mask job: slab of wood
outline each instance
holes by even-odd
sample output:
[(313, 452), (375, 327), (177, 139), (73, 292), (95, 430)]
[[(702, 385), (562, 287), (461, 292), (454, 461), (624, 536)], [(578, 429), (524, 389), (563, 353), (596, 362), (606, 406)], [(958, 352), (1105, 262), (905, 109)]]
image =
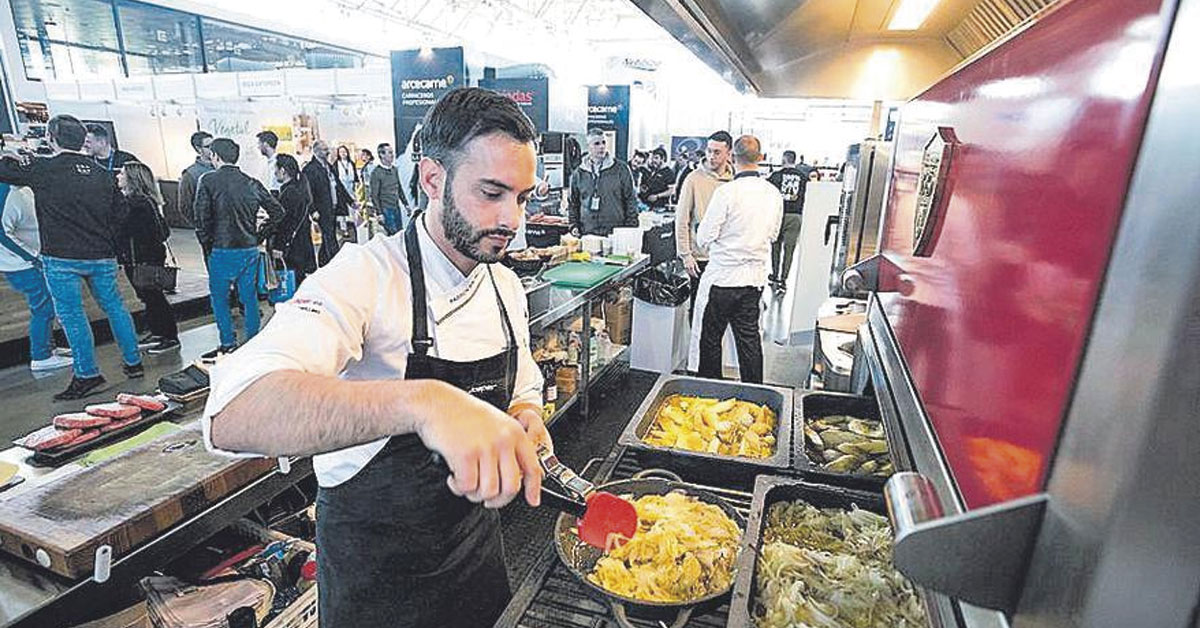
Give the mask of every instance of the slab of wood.
[(198, 426), (168, 435), (125, 454), (19, 494), (0, 502), (0, 550), (73, 579), (92, 574), (96, 549), (103, 545), (111, 545), (114, 561), (183, 520), (191, 517), (273, 469), (274, 459), (235, 459), (206, 452)]

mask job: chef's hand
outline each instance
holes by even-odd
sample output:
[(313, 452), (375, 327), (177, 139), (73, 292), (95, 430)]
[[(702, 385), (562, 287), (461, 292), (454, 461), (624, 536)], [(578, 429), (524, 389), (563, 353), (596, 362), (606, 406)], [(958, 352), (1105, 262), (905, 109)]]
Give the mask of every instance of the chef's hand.
[(489, 404), (441, 382), (433, 384), (433, 394), (446, 396), (444, 402), (435, 405), (445, 410), (421, 421), (417, 432), (426, 447), (441, 454), (452, 472), (446, 482), (453, 493), (490, 508), (498, 508), (508, 504), (521, 490), (523, 483), (526, 501), (532, 506), (540, 505), (542, 472), (534, 445), (520, 424)]
[(545, 424), (544, 420), (540, 412), (530, 409), (524, 409), (514, 415), (514, 417), (525, 430), (527, 436), (535, 448), (542, 444), (553, 452), (553, 443)]
[(700, 277), (700, 270), (697, 261), (693, 255), (688, 255), (681, 257), (687, 274), (694, 279)]

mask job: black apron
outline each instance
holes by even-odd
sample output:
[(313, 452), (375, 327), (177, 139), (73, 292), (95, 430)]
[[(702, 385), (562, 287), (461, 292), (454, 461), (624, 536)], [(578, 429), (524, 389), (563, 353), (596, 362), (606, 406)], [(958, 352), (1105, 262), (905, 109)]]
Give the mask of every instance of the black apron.
[[(319, 489), (317, 531), (320, 623), (323, 628), (474, 628), (494, 625), (511, 597), (504, 561), (499, 512), (454, 495), (448, 490), (446, 466), (437, 463), (416, 435), (391, 437), (383, 449), (355, 476), (336, 487)], [(413, 314), (412, 351), (405, 366), (407, 380), (433, 379), (449, 383), (506, 412), (513, 392), (517, 358), (515, 336), (495, 280), (488, 270), (504, 326), (506, 349), (491, 357), (468, 362), (455, 362), (427, 355), (433, 343), (428, 331), (425, 282), (414, 218), (404, 234), (411, 281)]]

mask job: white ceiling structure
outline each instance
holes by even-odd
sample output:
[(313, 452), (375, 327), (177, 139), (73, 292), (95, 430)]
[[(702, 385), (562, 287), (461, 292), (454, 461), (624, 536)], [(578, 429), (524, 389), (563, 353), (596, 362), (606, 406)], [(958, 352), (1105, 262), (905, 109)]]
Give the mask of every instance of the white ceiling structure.
[(604, 81), (603, 69), (609, 57), (618, 56), (648, 59), (715, 81), (718, 75), (703, 64), (629, 0), (153, 0), (155, 3), (384, 55), (390, 50), (429, 46), (464, 46), (473, 51), (520, 63), (543, 63), (581, 83)]

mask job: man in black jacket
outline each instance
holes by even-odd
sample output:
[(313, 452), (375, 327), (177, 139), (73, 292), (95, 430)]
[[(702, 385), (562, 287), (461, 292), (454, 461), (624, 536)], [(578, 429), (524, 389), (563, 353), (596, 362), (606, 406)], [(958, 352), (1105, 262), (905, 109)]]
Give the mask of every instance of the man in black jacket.
[(131, 378), (144, 376), (134, 324), (117, 288), (116, 234), (124, 218), (115, 178), (90, 156), (82, 152), (86, 131), (82, 123), (74, 117), (62, 115), (50, 119), (47, 130), (54, 157), (29, 160), (10, 155), (0, 161), (0, 181), (33, 189), (41, 244), (41, 261), (55, 310), (73, 351), (74, 375), (67, 389), (55, 396), (56, 400), (80, 399), (106, 383), (95, 360), (94, 339), (82, 299), (82, 284), (86, 282), (95, 300), (106, 315), (114, 337), (121, 348), (125, 374)]
[[(194, 212), (198, 237), (211, 252), (208, 263), (210, 298), (220, 337), (220, 346), (205, 357), (232, 352), (237, 346), (229, 300), (229, 288), (235, 285), (244, 311), (245, 338), (248, 340), (258, 333), (261, 323), (257, 300), (258, 245), (284, 217), (284, 209), (259, 181), (245, 174), (236, 166), (240, 153), (240, 147), (231, 139), (219, 138), (212, 142), (213, 163), (216, 169), (201, 178), (197, 188)], [(267, 211), (268, 219), (261, 229), (256, 226), (259, 207)]]
[(675, 176), (672, 170), (665, 164), (667, 157), (666, 150), (660, 146), (651, 151), (646, 171), (642, 181), (640, 200), (653, 209), (665, 209), (670, 202), (673, 195), (673, 185), (675, 181)]
[(312, 195), (312, 201), (322, 238), (318, 259), (319, 266), (323, 266), (331, 260), (341, 247), (337, 237), (337, 216), (349, 215), (349, 209), (354, 203), (353, 199), (340, 183), (328, 162), (329, 150), (328, 144), (323, 140), (317, 140), (313, 145), (313, 156), (305, 166), (302, 172), (309, 185)]
[(580, 165), (570, 176), (570, 192), (568, 200), (568, 214), (573, 231), (578, 235), (610, 235), (614, 227), (638, 227), (637, 199), (631, 171), (624, 162), (616, 160), (608, 153), (604, 135), (600, 130), (594, 129), (587, 134), (589, 152)]

